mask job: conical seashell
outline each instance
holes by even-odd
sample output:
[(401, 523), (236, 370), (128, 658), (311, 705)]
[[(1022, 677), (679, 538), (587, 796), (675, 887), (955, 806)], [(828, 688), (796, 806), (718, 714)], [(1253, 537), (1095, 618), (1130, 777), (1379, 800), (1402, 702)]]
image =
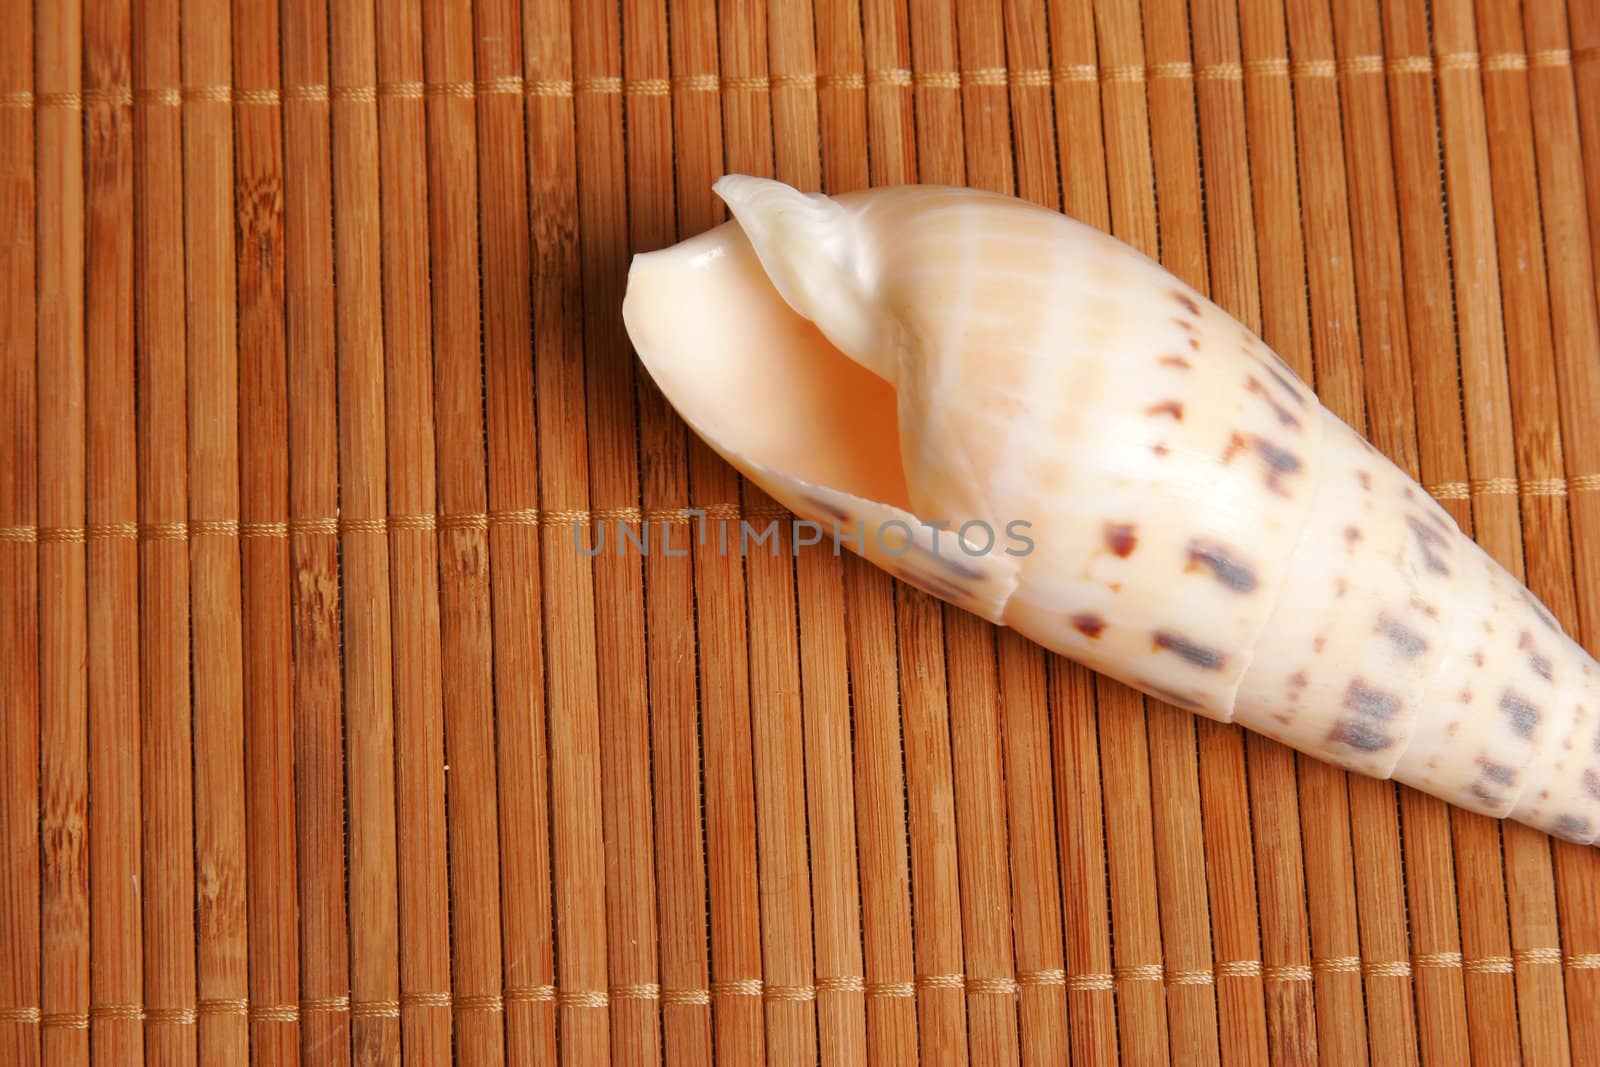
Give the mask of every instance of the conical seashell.
[(678, 413), (724, 458), (787, 507), (907, 582), (1162, 700), (1252, 729), (1345, 769), (1401, 781), (1478, 813), (1516, 819), (1573, 842), (1593, 843), (1600, 831), (1600, 669), (1536, 598), (1466, 535), (1427, 493), (1340, 419), (1249, 329), (1129, 245), (1053, 211), (989, 192), (929, 186), (891, 187), (833, 197), (804, 194), (772, 180), (730, 174), (715, 184), (734, 221), (632, 263), (622, 315), (639, 357)]

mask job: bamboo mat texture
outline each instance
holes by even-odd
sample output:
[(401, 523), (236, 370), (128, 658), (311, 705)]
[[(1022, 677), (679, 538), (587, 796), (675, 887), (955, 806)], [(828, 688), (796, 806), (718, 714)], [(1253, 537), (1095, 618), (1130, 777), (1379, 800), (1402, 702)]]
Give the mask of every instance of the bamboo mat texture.
[[(1020, 1063), (1024, 1064), (1600, 1064), (1600, 853), (1466, 813), (1391, 782), (1352, 777), (1273, 743), (1140, 696), (821, 545), (741, 555), (694, 542), (682, 508), (757, 524), (784, 513), (688, 431), (638, 364), (619, 317), (629, 256), (699, 233), (726, 218), (711, 181), (735, 170), (830, 192), (918, 180), (1004, 190), (1066, 212), (1147, 251), (1249, 325), (1533, 590), (1587, 648), (1600, 651), (1600, 4), (1581, 0), (494, 0), (0, 0), (0, 590), (0, 1064)], [(647, 522), (689, 553), (574, 550)]]

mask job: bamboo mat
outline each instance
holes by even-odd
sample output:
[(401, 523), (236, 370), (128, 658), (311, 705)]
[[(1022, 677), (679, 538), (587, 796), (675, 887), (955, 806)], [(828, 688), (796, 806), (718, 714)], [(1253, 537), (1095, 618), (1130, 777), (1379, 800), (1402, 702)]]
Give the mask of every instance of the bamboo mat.
[(919, 179), (1015, 192), (1088, 221), (1151, 253), (1250, 325), (1531, 587), (1590, 649), (1600, 648), (1600, 365), (1594, 248), (1600, 245), (1600, 7), (1586, 0), (1143, 0), (794, 0), (440, 0), (436, 2), (2, 0), (0, 114), (0, 1063), (753, 1063), (1600, 1064), (1600, 853), (1467, 814), (1390, 783), (1351, 778), (1266, 741), (1139, 697), (818, 545), (789, 554), (574, 552), (574, 538), (703, 508), (715, 519), (771, 517), (775, 506), (688, 433), (637, 365), (618, 316), (628, 258), (722, 220), (710, 182), (731, 169), (831, 191)]

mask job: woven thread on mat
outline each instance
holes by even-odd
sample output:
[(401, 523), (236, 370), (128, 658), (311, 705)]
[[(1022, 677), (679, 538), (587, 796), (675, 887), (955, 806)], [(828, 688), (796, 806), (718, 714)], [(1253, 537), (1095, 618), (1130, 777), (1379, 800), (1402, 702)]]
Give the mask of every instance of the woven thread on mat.
[(783, 1002), (808, 1002), (816, 1000), (817, 989), (812, 985), (794, 985), (792, 986), (766, 986), (765, 995), (768, 1000)]
[(910, 982), (879, 982), (877, 983), (868, 983), (866, 987), (866, 995), (875, 998), (914, 998), (916, 990), (914, 984)]
[[(484, 512), (397, 514), (375, 518), (347, 518), (331, 517), (249, 521), (232, 518), (154, 523), (112, 522), (76, 527), (0, 526), (0, 542), (78, 544), (97, 539), (186, 540), (201, 536), (276, 538), (301, 535), (356, 534), (387, 534), (395, 530), (424, 532), (455, 529), (485, 530), (498, 527), (585, 526), (595, 522), (664, 523), (691, 525), (712, 520), (753, 523), (794, 517), (788, 509), (776, 505), (745, 509), (736, 504), (722, 503), (695, 507), (644, 509), (631, 505), (588, 509), (536, 508), (508, 509)], [(1426, 487), (1426, 492), (1440, 500), (1462, 500), (1495, 495), (1556, 496), (1600, 490), (1600, 473), (1572, 477), (1528, 479), (1498, 478), (1442, 483)]]
[(758, 997), (762, 995), (762, 982), (758, 979), (733, 979), (712, 983), (710, 987), (711, 996), (729, 996)]
[(819, 979), (815, 984), (816, 992), (821, 993), (864, 993), (866, 988), (865, 979), (861, 976), (853, 975), (835, 977)]
[(1360, 973), (1362, 966), (1362, 962), (1359, 957), (1347, 956), (1345, 957), (1330, 957), (1312, 961), (1313, 970), (1318, 973)]
[(1468, 960), (1464, 964), (1464, 970), (1468, 973), (1481, 974), (1496, 973), (1511, 974), (1515, 972), (1512, 958), (1503, 956), (1495, 956)]
[(452, 1001), (451, 994), (447, 992), (425, 991), (411, 991), (401, 993), (400, 1004), (402, 1008), (418, 1007), (431, 1008), (450, 1008)]
[(1210, 985), (1214, 983), (1214, 973), (1210, 970), (1196, 969), (1170, 972), (1166, 976), (1167, 985)]
[(269, 1005), (249, 1008), (248, 1017), (251, 1022), (285, 1023), (284, 1024), (299, 1022), (300, 1017), (300, 1010), (297, 1005), (289, 1004)]
[(640, 983), (612, 986), (609, 991), (612, 1000), (651, 1000), (658, 999), (661, 994), (660, 986), (655, 983)]
[(897, 86), (953, 90), (966, 85), (1047, 87), (1053, 81), (1137, 82), (1152, 78), (1238, 81), (1247, 76), (1314, 78), (1378, 74), (1429, 74), (1445, 71), (1519, 72), (1572, 66), (1596, 60), (1600, 49), (1588, 48), (1575, 53), (1565, 48), (1484, 55), (1474, 52), (1395, 57), (1376, 55), (1292, 61), (1283, 56), (1199, 66), (1184, 62), (1118, 66), (1068, 65), (1051, 70), (1035, 69), (981, 68), (964, 71), (910, 71), (896, 68), (822, 75), (807, 72), (731, 77), (711, 73), (678, 75), (668, 79), (624, 79), (611, 75), (575, 80), (502, 77), (480, 82), (397, 82), (360, 86), (299, 85), (286, 88), (237, 89), (226, 85), (144, 88), (135, 93), (129, 87), (38, 93), (18, 89), (0, 95), (0, 109), (78, 109), (93, 105), (175, 107), (188, 103), (272, 106), (282, 101), (374, 103), (378, 99), (470, 98), (484, 94), (566, 98), (579, 94), (665, 95), (670, 92), (759, 92), (774, 89), (861, 89), (867, 86)]
[(1164, 968), (1159, 964), (1135, 965), (1116, 968), (1112, 975), (1116, 981), (1129, 982), (1162, 981), (1165, 975)]
[(1020, 993), (1021, 987), (1016, 979), (1008, 977), (969, 977), (966, 981), (965, 988), (969, 995), (1014, 996)]
[[(198, 1001), (197, 1009), (200, 1014), (211, 1015), (245, 1015), (251, 1012), (248, 1000), (244, 998), (208, 998)], [(273, 1010), (269, 1008), (261, 1010)]]
[(770, 986), (755, 978), (720, 981), (707, 988), (665, 989), (655, 983), (624, 984), (605, 991), (560, 990), (550, 985), (508, 988), (500, 992), (454, 997), (449, 992), (408, 992), (399, 1000), (352, 1002), (348, 996), (309, 998), (297, 1004), (253, 1006), (243, 999), (207, 999), (193, 1008), (145, 1009), (136, 1004), (94, 1004), (88, 1013), (44, 1013), (36, 1006), (0, 1008), (0, 1021), (60, 1028), (83, 1027), (92, 1019), (144, 1021), (181, 1025), (194, 1024), (202, 1014), (248, 1015), (252, 1022), (295, 1022), (302, 1014), (347, 1012), (354, 1018), (399, 1018), (402, 1006), (448, 1009), (459, 1012), (500, 1012), (510, 1004), (551, 1003), (570, 1008), (607, 1008), (612, 1000), (654, 1001), (672, 1006), (707, 1006), (719, 997), (759, 998), (780, 1002), (811, 1002), (823, 993), (862, 994), (869, 998), (912, 999), (919, 990), (957, 990), (969, 995), (1017, 996), (1025, 987), (1065, 988), (1075, 992), (1114, 992), (1118, 982), (1162, 982), (1169, 986), (1207, 986), (1222, 978), (1261, 978), (1270, 983), (1312, 982), (1316, 975), (1355, 974), (1369, 978), (1410, 977), (1414, 969), (1460, 969), (1473, 974), (1513, 974), (1517, 964), (1563, 966), (1575, 970), (1600, 970), (1600, 952), (1563, 954), (1559, 948), (1543, 947), (1518, 950), (1511, 956), (1465, 958), (1458, 952), (1419, 953), (1409, 960), (1365, 961), (1355, 956), (1325, 957), (1309, 963), (1264, 967), (1260, 960), (1222, 961), (1209, 968), (1167, 971), (1159, 964), (1129, 965), (1108, 973), (1069, 974), (1063, 969), (1020, 971), (1012, 976), (970, 977), (959, 973), (922, 975), (907, 981), (869, 982), (861, 975), (832, 976), (810, 984)]
[(1413, 962), (1418, 968), (1443, 968), (1448, 969), (1462, 967), (1463, 957), (1460, 952), (1440, 952), (1442, 953), (1420, 954), (1414, 957)]
[(310, 998), (302, 1001), (300, 1005), (302, 1012), (307, 1014), (320, 1013), (335, 1013), (349, 1011), (351, 1003), (349, 997), (341, 995), (333, 997)]
[(1022, 971), (1017, 973), (1017, 981), (1024, 986), (1040, 986), (1044, 987), (1063, 986), (1067, 985), (1067, 976), (1065, 971), (1061, 969), (1049, 969), (1033, 971)]
[(472, 1012), (501, 1013), (504, 1008), (504, 1002), (501, 994), (482, 994), (455, 998), (454, 1009), (459, 1012)]
[(609, 997), (606, 992), (566, 991), (558, 991), (556, 1001), (558, 1007), (568, 1008), (603, 1009), (609, 1007)]
[(1292, 964), (1272, 967), (1265, 970), (1264, 977), (1266, 981), (1275, 983), (1306, 982), (1312, 981), (1314, 976), (1312, 968), (1307, 965)]
[(90, 1015), (92, 1019), (100, 1019), (122, 1021), (141, 1021), (144, 1017), (144, 1009), (138, 1004), (98, 1004), (90, 1006)]

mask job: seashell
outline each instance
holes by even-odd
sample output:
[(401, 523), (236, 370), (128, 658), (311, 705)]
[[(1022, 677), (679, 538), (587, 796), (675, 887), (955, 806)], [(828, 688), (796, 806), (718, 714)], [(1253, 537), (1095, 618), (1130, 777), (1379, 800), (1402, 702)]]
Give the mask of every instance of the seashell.
[(638, 356), (670, 403), (711, 448), (782, 504), (903, 581), (1163, 701), (1253, 730), (1349, 771), (1403, 782), (1478, 814), (1516, 819), (1562, 839), (1588, 844), (1600, 837), (1600, 668), (1546, 608), (1401, 470), (1321, 404), (1312, 390), (1252, 331), (1138, 251), (1065, 215), (1016, 199), (964, 188), (900, 185), (827, 198), (747, 175), (725, 175), (714, 187), (734, 217), (711, 231), (633, 260), (621, 313)]

